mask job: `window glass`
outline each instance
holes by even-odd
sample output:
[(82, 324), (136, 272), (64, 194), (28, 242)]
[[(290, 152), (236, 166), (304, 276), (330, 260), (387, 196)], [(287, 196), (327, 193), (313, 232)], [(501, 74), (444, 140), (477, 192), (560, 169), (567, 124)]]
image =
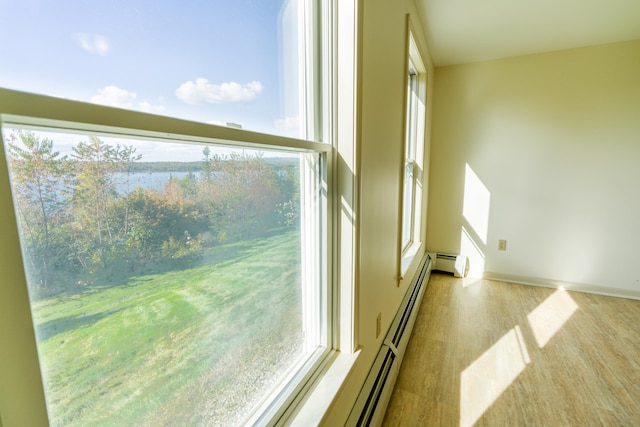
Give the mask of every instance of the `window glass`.
[(422, 242), (421, 221), (423, 217), (424, 157), (426, 86), (426, 70), (411, 31), (408, 35), (408, 52), (406, 98), (406, 112), (403, 183), (402, 192), (402, 202), (401, 263), (400, 267), (402, 274), (406, 272)]
[(417, 141), (418, 137), (417, 133), (418, 123), (420, 119), (418, 108), (418, 77), (416, 73), (414, 65), (410, 61), (409, 68), (407, 95), (407, 110), (406, 114), (407, 118), (405, 144), (405, 168), (404, 173), (402, 231), (402, 246), (405, 250), (412, 241), (413, 237), (415, 214), (414, 201), (416, 181), (415, 172)]
[(318, 239), (323, 208), (319, 201), (320, 155), (278, 150), (228, 149), (221, 146), (9, 128), (3, 131), (48, 408), (51, 425), (239, 425), (319, 349), (326, 345), (320, 265), (322, 256)]
[(403, 195), (403, 206), (402, 229), (402, 244), (404, 248), (411, 243), (412, 235), (413, 204), (414, 186), (414, 181), (413, 172), (414, 166), (413, 162), (406, 162), (405, 169)]
[(314, 135), (302, 134), (300, 123), (308, 106), (303, 97), (308, 56), (303, 53), (313, 44), (306, 37), (315, 33), (305, 26), (309, 15), (307, 0), (220, 0), (202, 1), (96, 0), (88, 1), (66, 0), (0, 0), (0, 87), (88, 102), (280, 135), (310, 138)]

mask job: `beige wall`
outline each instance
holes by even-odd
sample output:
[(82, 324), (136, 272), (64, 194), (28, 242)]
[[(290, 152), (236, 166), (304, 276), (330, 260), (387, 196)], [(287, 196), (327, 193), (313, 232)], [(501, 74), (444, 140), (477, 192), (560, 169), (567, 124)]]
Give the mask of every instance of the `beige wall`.
[[(640, 271), (636, 268), (640, 254), (640, 41), (628, 42), (436, 69), (427, 242), (429, 251), (462, 252), (472, 256), (472, 268), (490, 275), (564, 281), (613, 289), (617, 292), (640, 295)], [(507, 252), (497, 251), (498, 239), (507, 239)], [(465, 175), (470, 168), (476, 176), (465, 183)], [(463, 227), (470, 238), (463, 237)]]
[[(432, 83), (433, 69), (421, 26), (411, 0), (396, 2), (381, 0), (361, 1), (362, 25), (360, 48), (361, 62), (359, 129), (357, 138), (358, 164), (357, 178), (359, 197), (357, 220), (359, 224), (359, 267), (357, 275), (356, 342), (361, 351), (358, 361), (326, 421), (325, 425), (342, 425), (351, 408), (405, 293), (417, 265), (413, 265), (406, 279), (399, 282), (399, 246), (401, 189), (403, 158), (407, 53), (407, 14), (411, 15), (410, 21)], [(380, 312), (383, 332), (376, 338), (376, 318)], [(432, 110), (427, 103), (427, 118)], [(427, 137), (427, 159), (429, 150)]]

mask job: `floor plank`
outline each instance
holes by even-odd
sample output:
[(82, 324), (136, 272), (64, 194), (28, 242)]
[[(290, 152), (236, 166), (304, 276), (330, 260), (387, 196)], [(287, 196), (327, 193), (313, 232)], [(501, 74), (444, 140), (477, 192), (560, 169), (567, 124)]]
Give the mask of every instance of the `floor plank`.
[(640, 301), (486, 280), (455, 278), (449, 275), (434, 273), (430, 279), (384, 421), (383, 426), (584, 426), (588, 425), (619, 426), (640, 425)]

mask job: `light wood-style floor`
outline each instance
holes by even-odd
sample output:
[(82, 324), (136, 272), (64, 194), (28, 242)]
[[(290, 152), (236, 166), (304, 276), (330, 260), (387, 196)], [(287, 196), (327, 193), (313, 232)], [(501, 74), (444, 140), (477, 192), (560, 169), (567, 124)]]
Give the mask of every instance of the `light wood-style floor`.
[(484, 280), (458, 279), (448, 275), (433, 273), (430, 279), (385, 417), (384, 426), (640, 426), (640, 301)]

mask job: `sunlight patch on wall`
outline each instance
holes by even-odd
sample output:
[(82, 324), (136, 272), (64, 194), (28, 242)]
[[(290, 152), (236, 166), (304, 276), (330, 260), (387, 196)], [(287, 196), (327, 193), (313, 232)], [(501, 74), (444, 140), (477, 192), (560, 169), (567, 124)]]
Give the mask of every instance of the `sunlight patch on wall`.
[(520, 327), (516, 326), (508, 332), (496, 343), (461, 373), (460, 427), (466, 427), (472, 426), (513, 382), (531, 361), (523, 339)]
[(530, 313), (527, 317), (539, 348), (543, 348), (549, 341), (563, 326), (578, 308), (576, 303), (564, 289), (558, 289)]
[(461, 254), (467, 256), (469, 263), (468, 277), (482, 277), (485, 270), (485, 256), (466, 229), (462, 226), (461, 233), (461, 240), (460, 242)]
[(490, 192), (468, 164), (466, 164), (465, 173), (464, 201), (463, 208), (463, 215), (473, 229), (481, 239), (483, 244), (487, 243), (490, 203)]
[(346, 221), (349, 225), (354, 223), (355, 214), (353, 209), (350, 205), (349, 201), (343, 196), (341, 198), (341, 205), (342, 219)]

